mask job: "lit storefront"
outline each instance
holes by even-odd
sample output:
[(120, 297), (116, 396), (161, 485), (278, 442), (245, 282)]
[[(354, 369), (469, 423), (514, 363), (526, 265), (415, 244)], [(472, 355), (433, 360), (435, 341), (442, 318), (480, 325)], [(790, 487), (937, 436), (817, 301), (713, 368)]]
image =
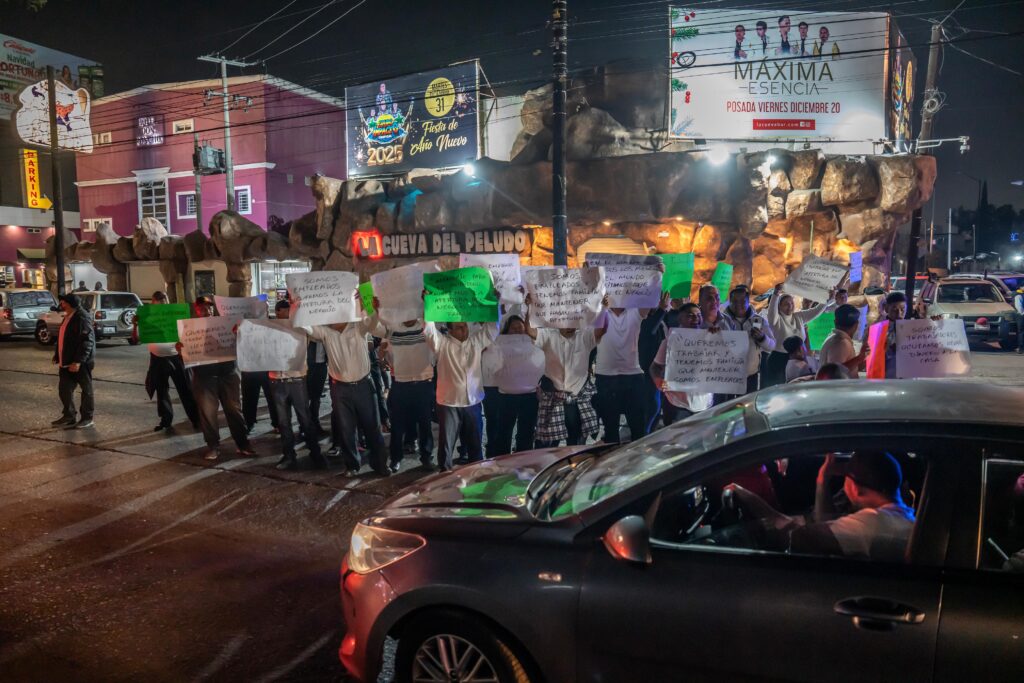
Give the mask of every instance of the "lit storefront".
[(309, 261), (292, 260), (288, 261), (277, 261), (270, 260), (254, 263), (254, 280), (255, 294), (266, 294), (268, 305), (272, 311), (278, 298), (284, 296), (287, 292), (286, 275), (294, 273), (303, 273), (311, 271)]

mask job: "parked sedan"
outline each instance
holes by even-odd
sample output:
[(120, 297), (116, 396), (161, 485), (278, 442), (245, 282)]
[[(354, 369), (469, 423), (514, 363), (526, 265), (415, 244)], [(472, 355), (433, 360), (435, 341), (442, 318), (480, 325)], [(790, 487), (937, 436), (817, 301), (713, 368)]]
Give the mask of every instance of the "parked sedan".
[[(1024, 390), (944, 381), (843, 381), (780, 386), (733, 401), (626, 445), (547, 449), (497, 458), (431, 477), (404, 491), (355, 528), (341, 571), (341, 593), (347, 632), (340, 646), (340, 660), (359, 681), (375, 681), (384, 664), (385, 640), (394, 639), (395, 681), (738, 681), (1018, 681), (1024, 668), (1024, 573), (1024, 520)], [(867, 523), (857, 547), (802, 541), (824, 506), (849, 507), (854, 458), (885, 449), (902, 467), (896, 485), (905, 526)], [(877, 508), (878, 520), (890, 519), (887, 508)], [(889, 529), (876, 540), (867, 528)]]
[(35, 332), (37, 318), (57, 303), (49, 290), (27, 289), (0, 289), (0, 338), (6, 338), (16, 335), (31, 335)]
[[(124, 338), (131, 344), (137, 344), (132, 335), (136, 310), (142, 303), (138, 296), (131, 292), (105, 292), (76, 292), (81, 302), (82, 308), (93, 316), (95, 333), (98, 342), (105, 339)], [(47, 345), (55, 343), (64, 315), (58, 307), (53, 307), (50, 311), (40, 315), (35, 327), (35, 338), (41, 344)]]

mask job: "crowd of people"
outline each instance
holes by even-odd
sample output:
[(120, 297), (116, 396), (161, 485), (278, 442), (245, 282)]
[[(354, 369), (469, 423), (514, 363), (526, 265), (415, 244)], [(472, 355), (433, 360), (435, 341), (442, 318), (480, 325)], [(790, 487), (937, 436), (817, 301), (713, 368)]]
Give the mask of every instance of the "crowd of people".
[[(172, 384), (190, 424), (203, 433), (208, 461), (220, 458), (220, 413), (224, 418), (239, 456), (255, 455), (249, 438), (257, 421), (260, 392), (266, 397), (273, 432), (280, 436), (280, 469), (298, 469), (297, 447), (304, 442), (312, 468), (322, 469), (339, 460), (353, 477), (366, 465), (381, 477), (398, 472), (407, 453), (417, 454), (422, 468), (447, 471), (456, 464), (539, 447), (585, 444), (590, 440), (620, 443), (623, 418), (633, 440), (736, 396), (673, 391), (665, 380), (669, 332), (673, 328), (740, 331), (749, 334), (745, 391), (811, 378), (856, 378), (868, 353), (866, 343), (854, 350), (861, 312), (846, 302), (846, 290), (834, 290), (828, 302), (797, 311), (794, 299), (778, 284), (762, 315), (752, 308), (748, 286), (734, 286), (723, 307), (717, 287), (701, 286), (696, 303), (663, 294), (656, 309), (610, 307), (606, 296), (601, 314), (591, 327), (560, 329), (532, 325), (529, 295), (522, 306), (502, 307), (499, 323), (425, 322), (422, 317), (388, 326), (374, 312), (355, 322), (296, 328), (308, 336), (305, 368), (280, 372), (239, 372), (234, 360), (184, 367), (180, 343), (152, 343), (145, 389), (157, 403), (158, 431), (173, 429)], [(75, 293), (59, 297), (66, 316), (58, 334), (54, 362), (59, 365), (62, 415), (53, 426), (93, 427), (92, 369), (95, 353), (93, 326)], [(502, 335), (532, 347), (533, 361), (499, 374), (488, 370), (505, 345), (494, 343)], [(808, 349), (807, 324), (827, 311), (835, 313), (835, 328), (816, 357)], [(289, 318), (301, 301), (285, 297), (275, 303), (274, 318)], [(218, 314), (211, 297), (199, 297), (194, 304), (195, 318)], [(906, 301), (891, 293), (885, 311), (893, 320), (904, 314)], [(321, 406), (325, 393), (331, 397), (329, 428), (321, 426)], [(153, 305), (167, 304), (167, 295), (158, 291), (150, 298)], [(74, 387), (81, 387), (81, 411), (74, 410)], [(435, 449), (433, 422), (438, 424)]]

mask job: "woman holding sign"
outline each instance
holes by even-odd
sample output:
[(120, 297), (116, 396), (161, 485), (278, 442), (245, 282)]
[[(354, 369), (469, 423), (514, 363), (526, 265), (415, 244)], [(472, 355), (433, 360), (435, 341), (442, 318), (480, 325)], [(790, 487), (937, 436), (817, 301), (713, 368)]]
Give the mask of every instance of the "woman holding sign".
[(527, 334), (525, 321), (521, 317), (514, 315), (508, 318), (501, 334), (489, 353), (501, 354), (501, 363), (496, 374), (497, 385), (500, 393), (498, 414), (496, 454), (505, 454), (513, 452), (513, 433), (515, 433), (515, 453), (533, 449), (538, 410), (538, 384), (545, 368), (545, 355)]
[[(806, 325), (816, 319), (833, 306), (835, 291), (831, 292), (829, 301), (801, 311), (796, 311), (794, 297), (782, 291), (784, 284), (780, 283), (775, 286), (768, 309), (767, 318), (775, 341), (783, 341), (791, 337), (807, 338)], [(763, 388), (785, 383), (786, 367), (789, 360), (789, 354), (778, 350), (772, 350), (768, 356), (761, 384)]]

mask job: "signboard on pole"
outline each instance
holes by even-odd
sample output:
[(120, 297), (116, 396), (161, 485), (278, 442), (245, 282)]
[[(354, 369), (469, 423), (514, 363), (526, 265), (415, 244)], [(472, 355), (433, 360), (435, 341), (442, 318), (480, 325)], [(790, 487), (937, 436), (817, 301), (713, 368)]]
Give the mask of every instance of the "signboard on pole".
[(874, 152), (870, 141), (887, 137), (886, 59), (890, 33), (888, 15), (881, 12), (816, 12), (780, 10), (718, 9), (677, 6), (670, 8), (670, 132), (673, 137), (713, 139), (827, 139), (853, 142), (842, 150), (866, 153)]
[[(46, 81), (46, 66), (53, 66), (58, 80), (71, 92), (81, 89), (89, 96), (102, 97), (102, 81), (95, 81), (97, 72), (103, 73), (91, 60), (48, 48), (0, 33), (0, 119), (8, 120), (19, 107), (18, 95), (28, 87)], [(47, 141), (41, 144), (49, 145), (48, 136)]]
[(408, 75), (346, 88), (346, 137), (348, 178), (399, 173), (415, 168), (437, 169), (458, 167), (479, 158), (478, 88), (480, 71), (476, 60), (431, 71)]

